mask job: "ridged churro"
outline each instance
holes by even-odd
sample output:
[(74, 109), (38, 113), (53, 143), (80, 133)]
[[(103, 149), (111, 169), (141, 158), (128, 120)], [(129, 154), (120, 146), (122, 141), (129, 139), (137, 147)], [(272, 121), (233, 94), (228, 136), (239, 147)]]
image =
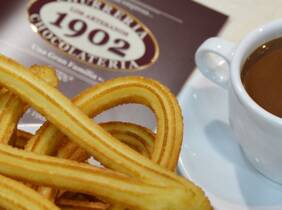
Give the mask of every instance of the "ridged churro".
[[(18, 121), (27, 109), (28, 105), (21, 100), (17, 95), (15, 95), (8, 91), (6, 91), (0, 95), (0, 143), (8, 144), (12, 137), (16, 129), (16, 128)], [(55, 74), (55, 71), (49, 67), (45, 66), (38, 66), (36, 65), (29, 68), (29, 72), (30, 71), (39, 78), (43, 80), (53, 86), (57, 86), (58, 82), (57, 78)]]
[(13, 146), (18, 147), (16, 148), (24, 149), (25, 146), (28, 141), (32, 138), (33, 134), (30, 133), (26, 131), (17, 129), (16, 132), (15, 142), (14, 142)]
[[(145, 128), (141, 126), (130, 123), (118, 122), (108, 122), (100, 124), (105, 130), (112, 134), (112, 135), (144, 156), (150, 158), (150, 152), (147, 150), (153, 151), (154, 135), (150, 130)], [(62, 147), (58, 149), (57, 157), (59, 157), (77, 161), (80, 162), (84, 161), (89, 158), (89, 154), (85, 152), (85, 150), (79, 147), (75, 143), (68, 141), (66, 145), (62, 145)], [(45, 197), (51, 200), (54, 200), (56, 195), (56, 190), (54, 189), (48, 191), (46, 188), (42, 187), (38, 189), (39, 194), (44, 194), (44, 198)]]
[[(97, 196), (100, 199), (112, 203), (117, 203), (122, 204), (133, 209), (155, 209), (167, 209), (168, 206), (171, 209), (184, 209), (181, 205), (187, 207), (192, 208), (196, 199), (189, 200), (196, 195), (192, 192), (187, 193), (185, 188), (176, 185), (163, 184), (150, 182), (121, 174), (107, 169), (102, 169), (73, 161), (40, 155), (13, 148), (7, 145), (0, 145), (0, 173), (9, 176), (22, 180), (42, 185), (50, 186), (75, 192), (80, 192)], [(161, 200), (162, 202), (156, 204), (156, 200)]]
[[(148, 150), (152, 151), (154, 142), (154, 134), (148, 129), (141, 126), (130, 123), (120, 122), (109, 122), (100, 124), (104, 129), (116, 137), (121, 141), (130, 146), (140, 153), (149, 158), (150, 154)], [(87, 160), (90, 156), (85, 150), (79, 147), (74, 143), (66, 140), (65, 144), (61, 145), (58, 149), (56, 156), (61, 158), (73, 160), (80, 162)], [(32, 134), (19, 130), (17, 130), (17, 140), (15, 143), (19, 148), (23, 148), (27, 141), (32, 138)], [(46, 198), (52, 201), (55, 201), (57, 190), (47, 187), (39, 186), (36, 190)]]
[(67, 192), (66, 192), (61, 195), (61, 196), (57, 198), (56, 203), (59, 207), (63, 209), (67, 208), (78, 209), (97, 210), (108, 210), (110, 206), (110, 205), (100, 201), (96, 198), (95, 197), (79, 193)]
[[(152, 109), (156, 113), (157, 123), (157, 133), (155, 143), (156, 149), (152, 151), (153, 146), (152, 142), (147, 144), (148, 149), (151, 151), (153, 161), (162, 164), (163, 167), (174, 170), (177, 163), (182, 137), (182, 120), (179, 108), (172, 95), (165, 90), (158, 87), (152, 87), (151, 83), (145, 80), (141, 81), (145, 83), (145, 87), (140, 87), (135, 78), (131, 78), (131, 85), (130, 83), (126, 85), (120, 79), (109, 81), (107, 82), (88, 89), (79, 94), (73, 101), (73, 103), (89, 116), (92, 117), (104, 111), (117, 105), (128, 103), (140, 103), (145, 105)], [(48, 122), (47, 121), (39, 130), (27, 145), (27, 150), (42, 154), (53, 154), (64, 135), (53, 125)], [(149, 93), (139, 96), (137, 95), (136, 89), (146, 90)], [(161, 93), (161, 98), (154, 92), (154, 88), (159, 90)], [(175, 152), (173, 154), (163, 155), (161, 151)], [(146, 89), (146, 84), (149, 88)]]
[[(155, 134), (148, 129), (144, 127), (135, 124), (122, 122), (109, 122), (105, 123), (98, 124), (116, 138), (144, 156), (150, 158), (153, 149)], [(67, 159), (75, 160), (81, 162), (89, 158), (89, 154), (88, 156), (82, 154), (80, 155), (76, 153), (84, 153), (79, 151), (83, 149), (76, 144), (70, 141), (65, 142), (58, 150), (56, 156)]]
[(142, 126), (130, 123), (120, 122), (105, 122), (107, 123), (102, 123), (99, 125), (103, 127), (103, 128), (114, 136), (121, 141), (135, 149), (137, 151), (144, 156), (150, 158), (154, 150), (155, 138), (155, 134), (150, 130)]
[[(154, 134), (150, 130), (145, 128), (141, 126), (130, 123), (118, 122), (108, 122), (100, 124), (105, 130), (112, 134), (112, 135), (144, 156), (150, 158), (150, 153), (147, 149), (148, 147), (152, 152), (154, 140)], [(73, 160), (80, 162), (83, 162), (90, 158), (90, 155), (83, 149), (78, 146), (74, 143), (70, 141), (66, 141), (60, 148), (59, 146), (56, 156), (61, 158)], [(58, 191), (55, 189), (39, 186), (37, 191), (46, 198), (52, 201), (55, 201)]]
[(54, 204), (47, 200), (42, 198), (40, 195), (33, 190), (21, 183), (9, 178), (0, 175), (0, 205), (1, 207), (6, 209), (7, 210), (24, 210), (28, 209), (37, 210), (59, 210), (59, 208), (54, 205)]
[(91, 210), (106, 210), (109, 206), (110, 205), (100, 202), (84, 201), (76, 200), (66, 199), (62, 198), (64, 199), (59, 199), (57, 203), (55, 203), (59, 206), (62, 206), (75, 208), (83, 208)]
[[(149, 107), (156, 114), (157, 124), (157, 133), (155, 143), (155, 150), (152, 158), (154, 162), (165, 166), (169, 165), (169, 168), (174, 169), (178, 159), (182, 137), (182, 117), (174, 96), (163, 86), (152, 80), (146, 80), (142, 78), (134, 77), (130, 77), (128, 78), (119, 78), (99, 84), (84, 91), (75, 98), (74, 98), (73, 103), (85, 113), (89, 116), (93, 117), (108, 109), (118, 105), (129, 103), (138, 103)], [(63, 135), (56, 127), (47, 122), (39, 130), (32, 141), (29, 142), (26, 148), (29, 151), (37, 152), (41, 154), (52, 154)]]
[(207, 210), (211, 207), (202, 190), (189, 181), (182, 178), (167, 170), (164, 166), (170, 169), (175, 168), (175, 163), (178, 158), (182, 137), (182, 122), (180, 110), (174, 96), (163, 86), (156, 81), (137, 77), (127, 77), (116, 79), (97, 86), (100, 91), (100, 96), (105, 98), (99, 102), (98, 107), (112, 107), (114, 98), (119, 105), (128, 102), (140, 103), (149, 106), (157, 115), (157, 132), (152, 157), (152, 161), (125, 145), (102, 128), (86, 115), (76, 106), (57, 90), (39, 79), (31, 73), (23, 66), (1, 55), (0, 60), (0, 84), (11, 91), (42, 114), (60, 132), (96, 158), (109, 169), (102, 169), (73, 161), (50, 157), (16, 149), (6, 145), (0, 145), (0, 173), (19, 179), (56, 188), (93, 195), (106, 202), (116, 205), (121, 205), (130, 209), (139, 210)]

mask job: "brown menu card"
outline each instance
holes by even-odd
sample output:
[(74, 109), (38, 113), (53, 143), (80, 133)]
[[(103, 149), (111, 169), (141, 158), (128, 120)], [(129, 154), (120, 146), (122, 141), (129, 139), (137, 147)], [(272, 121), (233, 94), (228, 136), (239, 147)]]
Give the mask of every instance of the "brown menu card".
[[(71, 98), (89, 86), (117, 77), (132, 75), (138, 75), (155, 79), (168, 86), (175, 95), (179, 92), (184, 83), (194, 69), (194, 53), (198, 46), (206, 39), (217, 34), (227, 19), (226, 16), (194, 2), (189, 0), (110, 0), (106, 1), (96, 0), (33, 0), (27, 1), (10, 0), (1, 2), (0, 25), (0, 52), (28, 66), (35, 64), (42, 64), (54, 67), (60, 80), (59, 88), (66, 96)], [(144, 107), (137, 105), (124, 105), (105, 112), (95, 119), (99, 121), (117, 120), (134, 122), (142, 124), (150, 128), (154, 128), (155, 122), (153, 114)], [(21, 121), (22, 124), (40, 124), (46, 119), (30, 108)]]

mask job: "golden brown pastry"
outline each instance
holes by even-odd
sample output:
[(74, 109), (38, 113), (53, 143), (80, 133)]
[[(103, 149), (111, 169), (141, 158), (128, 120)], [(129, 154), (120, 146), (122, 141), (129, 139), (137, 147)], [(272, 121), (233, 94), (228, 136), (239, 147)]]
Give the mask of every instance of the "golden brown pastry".
[(19, 64), (3, 56), (0, 59), (0, 84), (11, 91), (42, 114), (61, 132), (111, 170), (98, 168), (73, 161), (50, 157), (16, 149), (6, 145), (0, 145), (0, 173), (19, 179), (56, 188), (93, 195), (102, 200), (115, 205), (119, 205), (136, 210), (205, 210), (212, 209), (202, 190), (189, 181), (176, 175), (163, 167), (163, 165), (168, 165), (170, 169), (175, 167), (175, 161), (178, 157), (182, 136), (182, 122), (180, 110), (174, 96), (163, 86), (156, 81), (138, 77), (125, 77), (101, 84), (101, 90), (111, 91), (111, 97), (104, 93), (106, 103), (111, 98), (120, 98), (120, 95), (115, 95), (115, 90), (123, 91), (123, 98), (125, 102), (134, 90), (134, 102), (147, 105), (153, 109), (158, 119), (158, 128), (152, 158), (153, 162), (122, 143), (97, 124), (57, 90), (39, 79)]

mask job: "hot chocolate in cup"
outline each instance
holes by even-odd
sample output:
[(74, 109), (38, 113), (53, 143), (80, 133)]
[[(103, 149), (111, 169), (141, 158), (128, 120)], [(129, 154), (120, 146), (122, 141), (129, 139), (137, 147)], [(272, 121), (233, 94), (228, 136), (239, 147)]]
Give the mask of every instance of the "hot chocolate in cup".
[[(228, 91), (228, 99), (229, 117), (230, 125), (246, 157), (256, 169), (264, 175), (272, 180), (282, 184), (282, 118), (257, 99), (258, 91), (255, 87), (253, 81), (250, 88), (246, 83), (245, 78), (245, 73), (249, 71), (257, 71), (250, 69), (257, 65), (260, 69), (263, 64), (259, 64), (272, 52), (262, 50), (266, 55), (257, 55), (254, 60), (250, 62), (254, 57), (260, 48), (266, 48), (269, 43), (274, 40), (282, 38), (282, 19), (260, 27), (249, 34), (237, 45), (220, 38), (211, 38), (207, 40), (198, 48), (195, 58), (198, 69), (209, 79)], [(277, 88), (274, 91), (282, 92), (277, 85), (272, 85), (275, 83), (279, 84), (277, 77), (272, 75), (273, 81), (269, 83), (260, 82), (271, 77), (264, 76), (258, 77), (257, 73), (252, 72), (254, 81), (260, 83), (271, 91), (272, 86)], [(267, 104), (271, 100), (270, 93), (266, 91), (259, 94), (267, 94), (263, 98)], [(280, 66), (281, 74), (276, 72), (282, 79), (282, 65)], [(265, 71), (269, 71), (269, 66), (267, 65)], [(279, 50), (282, 52), (282, 44)], [(275, 97), (271, 103), (275, 103)], [(279, 94), (273, 95), (278, 98)]]

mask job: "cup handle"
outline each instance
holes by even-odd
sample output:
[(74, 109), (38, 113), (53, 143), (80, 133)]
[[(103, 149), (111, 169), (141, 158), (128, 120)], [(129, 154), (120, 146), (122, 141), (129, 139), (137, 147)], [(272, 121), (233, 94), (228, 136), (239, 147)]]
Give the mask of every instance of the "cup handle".
[(195, 61), (198, 68), (204, 76), (205, 76), (209, 79), (225, 89), (228, 87), (230, 70), (230, 65), (232, 58), (235, 45), (234, 43), (230, 42), (220, 38), (211, 38), (205, 41), (198, 49), (195, 55)]

